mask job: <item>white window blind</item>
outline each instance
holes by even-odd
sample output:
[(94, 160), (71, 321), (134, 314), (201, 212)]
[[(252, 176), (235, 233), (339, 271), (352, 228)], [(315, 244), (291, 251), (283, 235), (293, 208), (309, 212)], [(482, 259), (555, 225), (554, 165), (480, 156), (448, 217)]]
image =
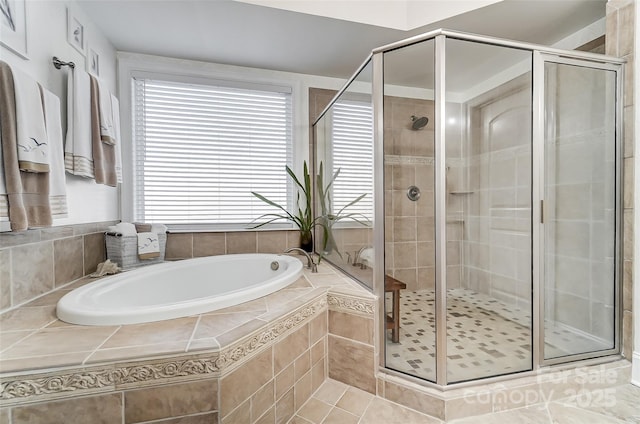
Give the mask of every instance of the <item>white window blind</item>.
[[(340, 168), (340, 174), (334, 183), (333, 190), (333, 207), (335, 213), (362, 194), (367, 193), (367, 196), (355, 204), (345, 209), (344, 213), (357, 213), (373, 222), (373, 114), (372, 105), (368, 102), (348, 100), (339, 100), (334, 104), (332, 115), (332, 139), (333, 147), (332, 151), (333, 173)], [(362, 216), (357, 219), (362, 220)]]
[(291, 188), (285, 169), (285, 165), (291, 165), (292, 128), (291, 93), (285, 89), (272, 91), (136, 78), (134, 82), (135, 195), (135, 220), (173, 224), (225, 224), (238, 227), (245, 225), (260, 215), (277, 211), (249, 193), (255, 191), (286, 207), (289, 203)]

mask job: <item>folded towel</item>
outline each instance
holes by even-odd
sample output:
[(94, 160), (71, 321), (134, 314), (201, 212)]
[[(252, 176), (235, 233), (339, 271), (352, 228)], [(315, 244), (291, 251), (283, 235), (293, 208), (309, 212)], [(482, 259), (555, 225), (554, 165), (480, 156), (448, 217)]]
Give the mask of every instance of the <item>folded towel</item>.
[(163, 224), (156, 224), (138, 223), (134, 223), (137, 232), (139, 233), (146, 232), (150, 232), (156, 234), (166, 234), (168, 230), (167, 226)]
[(37, 227), (50, 226), (52, 222), (51, 217), (51, 210), (49, 204), (49, 172), (38, 173), (26, 172), (20, 172), (18, 160), (16, 110), (13, 71), (6, 62), (0, 61), (0, 131), (2, 135), (0, 139), (2, 150), (2, 163), (4, 170), (4, 192), (1, 197), (5, 198), (8, 206), (8, 214), (12, 231), (18, 231), (25, 230), (30, 227)]
[(93, 153), (93, 158), (94, 172), (96, 183), (116, 187), (117, 183), (115, 152), (115, 146), (111, 144), (102, 143), (100, 128), (100, 93), (98, 80), (94, 77), (90, 75), (91, 85), (91, 134)]
[(120, 112), (119, 101), (112, 93), (111, 97), (111, 101), (113, 112), (113, 123), (115, 136), (116, 140), (115, 155), (115, 166), (117, 182), (120, 183), (123, 183), (122, 174), (121, 143), (120, 142), (121, 138), (120, 127), (120, 118), (119, 116)]
[(150, 230), (152, 232), (156, 234), (162, 234), (167, 233), (168, 229), (166, 225), (162, 224), (152, 224)]
[(45, 128), (43, 104), (40, 86), (34, 79), (17, 70), (12, 70), (14, 83), (17, 132), (18, 160), (20, 170), (27, 172), (49, 172), (49, 145)]
[(107, 232), (119, 234), (123, 236), (131, 236), (137, 234), (136, 227), (130, 223), (122, 222), (112, 226), (107, 227)]
[(149, 259), (156, 258), (160, 256), (160, 250), (158, 234), (150, 232), (143, 232), (137, 234), (138, 240), (138, 255), (139, 259)]
[(62, 130), (61, 123), (60, 102), (59, 98), (47, 90), (43, 89), (43, 96), (46, 128), (50, 151), (49, 192), (49, 201), (51, 208), (52, 219), (68, 217), (64, 159)]
[(140, 233), (145, 232), (150, 232), (152, 227), (152, 224), (142, 223), (135, 222), (134, 225), (136, 229), (136, 231)]
[(92, 145), (91, 124), (91, 86), (89, 74), (77, 67), (68, 70), (67, 93), (67, 129), (65, 147), (65, 170), (71, 174), (88, 178), (94, 178)]
[(101, 80), (96, 80), (98, 85), (99, 99), (99, 105), (100, 137), (102, 142), (109, 145), (113, 145), (116, 144), (116, 133), (114, 125), (114, 116), (112, 104), (112, 95)]

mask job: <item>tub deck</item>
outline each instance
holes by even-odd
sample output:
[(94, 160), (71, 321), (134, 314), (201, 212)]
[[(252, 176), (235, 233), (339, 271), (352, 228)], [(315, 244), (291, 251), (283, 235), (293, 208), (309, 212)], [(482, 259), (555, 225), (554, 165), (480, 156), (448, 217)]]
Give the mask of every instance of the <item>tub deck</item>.
[(329, 289), (351, 295), (369, 297), (373, 296), (359, 285), (324, 263), (319, 266), (317, 274), (312, 274), (305, 268), (303, 276), (287, 287), (267, 296), (235, 306), (193, 316), (149, 323), (114, 326), (85, 326), (70, 324), (57, 319), (55, 310), (57, 301), (68, 292), (96, 279), (85, 277), (18, 308), (0, 315), (0, 375), (30, 373), (57, 368), (79, 367), (145, 358), (212, 352), (216, 352), (305, 304), (326, 296)]

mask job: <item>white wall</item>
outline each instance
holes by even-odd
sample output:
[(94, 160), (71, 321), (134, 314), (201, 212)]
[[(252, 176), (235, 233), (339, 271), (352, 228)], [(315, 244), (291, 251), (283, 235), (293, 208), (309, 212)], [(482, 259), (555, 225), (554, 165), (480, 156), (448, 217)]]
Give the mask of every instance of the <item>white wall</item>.
[[(60, 70), (55, 69), (51, 61), (53, 56), (58, 56), (61, 60), (74, 62), (78, 67), (85, 69), (85, 58), (67, 42), (67, 6), (71, 7), (77, 18), (84, 24), (87, 43), (100, 56), (100, 76), (115, 94), (116, 82), (116, 50), (73, 1), (26, 0), (27, 31), (27, 60), (0, 44), (0, 59), (13, 67), (21, 70), (35, 79), (45, 88), (57, 95), (61, 101), (62, 123), (63, 133), (66, 133), (66, 80), (68, 71), (64, 68)], [(92, 180), (67, 175), (68, 218), (55, 220), (53, 226), (111, 220), (119, 219), (119, 202), (118, 189), (102, 185), (98, 185)], [(9, 229), (7, 224), (6, 228), (0, 225), (0, 230)]]

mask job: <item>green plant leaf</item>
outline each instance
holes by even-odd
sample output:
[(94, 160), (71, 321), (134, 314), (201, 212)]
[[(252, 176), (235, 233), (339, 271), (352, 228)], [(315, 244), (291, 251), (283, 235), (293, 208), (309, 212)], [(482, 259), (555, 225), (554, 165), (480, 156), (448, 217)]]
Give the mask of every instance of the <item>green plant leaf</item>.
[[(288, 174), (300, 189), (306, 194), (305, 188), (304, 187), (300, 182), (293, 171), (289, 166), (286, 166), (286, 171)], [(306, 167), (306, 160), (305, 162), (305, 169)]]
[(293, 215), (292, 215), (283, 207), (265, 197), (258, 193), (251, 191), (252, 194), (264, 202), (281, 210), (285, 212), (285, 213), (288, 217), (288, 221), (293, 219)]
[(275, 217), (265, 222), (263, 222), (252, 227), (248, 228), (253, 229), (261, 227), (270, 223), (281, 219), (290, 220), (286, 215), (274, 214), (265, 214), (258, 217), (251, 221), (250, 225), (253, 223), (266, 217), (272, 216)]
[(365, 193), (359, 196), (355, 199), (350, 202), (342, 208), (340, 210), (337, 214), (338, 216), (341, 215), (344, 210), (349, 207), (355, 204), (367, 196), (367, 193)]

